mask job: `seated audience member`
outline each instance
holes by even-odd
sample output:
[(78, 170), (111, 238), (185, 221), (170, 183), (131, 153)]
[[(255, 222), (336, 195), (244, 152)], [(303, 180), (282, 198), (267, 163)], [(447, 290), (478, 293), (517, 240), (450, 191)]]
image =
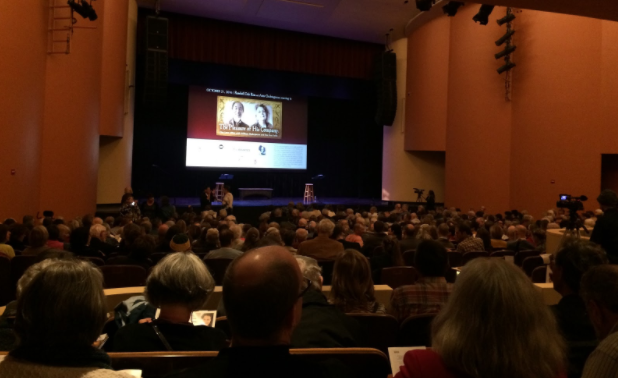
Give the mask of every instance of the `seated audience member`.
[(170, 242), (170, 247), (171, 251), (176, 252), (190, 252), (191, 250), (191, 243), (189, 238), (186, 234), (182, 233), (177, 233), (179, 234), (174, 235), (171, 241)]
[(9, 240), (5, 243), (12, 247), (16, 251), (22, 251), (26, 249), (27, 245), (25, 244), (25, 240), (29, 231), (25, 225), (16, 223), (9, 228), (10, 233), (9, 236)]
[(101, 224), (95, 224), (90, 227), (90, 247), (95, 250), (102, 252), (106, 256), (108, 256), (115, 251), (115, 247), (107, 243), (107, 237), (108, 235), (106, 227)]
[(536, 229), (532, 234), (533, 239), (534, 243), (536, 246), (535, 250), (539, 251), (544, 254), (546, 251), (546, 231), (545, 231), (541, 229)]
[(436, 314), (444, 307), (452, 291), (453, 285), (447, 282), (445, 278), (445, 274), (448, 267), (448, 260), (446, 250), (443, 245), (438, 242), (430, 240), (424, 240), (419, 246), (415, 254), (415, 266), (420, 275), (418, 281), (413, 285), (402, 286), (393, 290), (391, 297), (391, 313), (401, 322), (411, 315)]
[(282, 229), (280, 232), (283, 243), (285, 248), (292, 253), (295, 254), (297, 253), (297, 248), (296, 250), (293, 246), (295, 239), (296, 235), (295, 231), (288, 229)]
[(438, 228), (438, 237), (437, 241), (448, 250), (451, 250), (455, 248), (454, 244), (449, 240), (450, 234), (450, 228), (448, 224), (446, 223), (442, 223)]
[(293, 246), (297, 249), (300, 244), (305, 241), (308, 240), (308, 232), (306, 229), (302, 228), (298, 228), (295, 233), (296, 233), (296, 236), (295, 241)]
[(603, 265), (590, 268), (582, 277), (580, 293), (586, 305), (589, 318), (594, 328), (600, 343), (587, 359), (583, 372), (582, 378), (605, 378), (616, 377), (618, 369), (618, 267), (614, 265)]
[[(131, 245), (137, 237), (142, 236), (143, 232), (142, 228), (138, 225), (133, 223), (129, 223), (122, 228), (122, 239), (119, 246), (118, 251), (119, 249), (119, 254), (127, 255), (129, 253), (129, 249)], [(170, 230), (168, 230), (168, 234), (166, 236), (170, 234)], [(169, 247), (169, 241), (168, 244)]]
[(386, 232), (386, 227), (383, 221), (376, 221), (373, 226), (374, 233), (366, 232), (363, 236), (364, 245), (363, 246), (363, 251), (362, 251), (365, 256), (371, 256), (373, 253), (376, 247), (382, 246), (385, 239), (388, 239), (388, 236)]
[(293, 375), (300, 378), (338, 377), (320, 365), (306, 362), (289, 353), (292, 335), (301, 318), (302, 312), (302, 302), (301, 298), (310, 287), (301, 274), (298, 264), (295, 259), (284, 247), (272, 246), (249, 251), (231, 263), (224, 278), (222, 299), (225, 307), (232, 334), (232, 347), (221, 351), (216, 358), (204, 365), (171, 375), (168, 378), (192, 378), (205, 377), (214, 378), (275, 377)]
[(335, 227), (334, 223), (327, 219), (322, 219), (317, 226), (318, 235), (314, 239), (305, 241), (299, 245), (297, 254), (311, 257), (317, 260), (335, 260), (340, 251), (344, 250), (343, 245), (337, 241), (330, 238)]
[(596, 222), (590, 238), (590, 241), (600, 245), (607, 253), (609, 261), (613, 264), (618, 264), (618, 232), (615, 231), (618, 229), (618, 196), (613, 190), (606, 189), (596, 198), (602, 210), (603, 215), (598, 218)]
[(484, 227), (480, 227), (477, 231), (476, 234), (476, 238), (481, 239), (483, 242), (484, 250), (490, 252), (493, 250), (491, 242), (490, 234)]
[(339, 255), (334, 264), (331, 289), (329, 301), (344, 312), (349, 313), (385, 313), (385, 309), (384, 305), (376, 301), (374, 294), (374, 283), (372, 276), (371, 268), (365, 256), (356, 250), (348, 249)]
[(321, 268), (315, 259), (309, 257), (296, 255), (296, 259), (303, 276), (311, 281), (311, 287), (303, 294), (302, 317), (292, 336), (291, 345), (295, 348), (328, 348), (357, 347), (359, 338), (360, 326), (353, 318), (347, 316), (338, 308), (330, 304), (322, 292), (323, 279), (321, 275)]
[(60, 239), (60, 231), (57, 225), (53, 224), (52, 224), (47, 227), (48, 233), (48, 240), (46, 244), (49, 248), (57, 249), (61, 250), (64, 249), (64, 243), (58, 239)]
[(407, 224), (403, 230), (403, 236), (400, 242), (400, 247), (403, 252), (410, 250), (416, 250), (418, 246), (422, 240), (416, 238), (418, 230), (413, 226), (415, 225), (411, 224)]
[(369, 259), (374, 283), (381, 284), (381, 279), (382, 269), (392, 267), (403, 266), (405, 265), (398, 240), (388, 238), (383, 241), (381, 249), (377, 249)]
[(359, 223), (355, 223), (353, 228), (354, 232), (346, 237), (344, 241), (351, 243), (355, 243), (359, 244), (361, 248), (362, 248), (364, 244), (363, 242), (362, 235), (365, 233), (366, 229), (364, 225), (364, 224)]
[[(15, 348), (17, 340), (13, 329), (14, 325), (14, 319), (17, 313), (17, 300), (9, 302), (6, 306), (4, 312), (0, 317), (0, 351), (9, 351)], [(20, 297), (23, 290), (36, 274), (45, 268), (58, 260), (50, 258), (51, 259), (46, 259), (31, 266), (27, 269), (17, 283), (16, 298)]]
[[(230, 229), (234, 235), (231, 246), (236, 249), (240, 251), (242, 251), (242, 244), (245, 242), (241, 239), (242, 233), (242, 227), (239, 225), (233, 223), (229, 223), (230, 225)], [(228, 218), (230, 217), (229, 215)]]
[(242, 255), (244, 253), (231, 247), (234, 236), (232, 231), (228, 229), (223, 229), (220, 233), (219, 239), (221, 247), (219, 249), (213, 250), (206, 255), (203, 259), (234, 259)]
[(89, 247), (89, 242), (90, 238), (89, 231), (86, 227), (79, 227), (72, 231), (70, 236), (70, 240), (71, 252), (77, 256), (88, 257), (93, 257), (104, 258), (103, 253), (93, 248)]
[(194, 326), (191, 322), (192, 312), (202, 309), (214, 287), (214, 281), (203, 262), (194, 254), (190, 252), (180, 252), (167, 255), (153, 269), (146, 282), (145, 295), (149, 303), (160, 309), (159, 318), (148, 323), (126, 325), (118, 330), (114, 338), (114, 351), (125, 352), (168, 351), (206, 351), (219, 350), (225, 346), (225, 334), (217, 329), (205, 326)]
[(507, 249), (516, 252), (528, 250), (534, 250), (535, 248), (527, 239), (527, 229), (521, 225), (516, 226), (517, 240), (507, 243)]
[(455, 284), (448, 302), (432, 323), (432, 350), (412, 350), (404, 355), (404, 365), (394, 378), (431, 377), (458, 377), (545, 378), (565, 377), (565, 346), (554, 317), (531, 282), (521, 269), (501, 259), (474, 259), (464, 267)]
[(11, 259), (15, 256), (15, 252), (12, 246), (7, 243), (10, 237), (9, 227), (4, 224), (0, 224), (0, 254), (10, 259)]
[(403, 240), (402, 239), (402, 228), (400, 224), (398, 223), (394, 223), (390, 226), (389, 231), (389, 236), (390, 234), (392, 238), (396, 238), (399, 241)]
[(140, 266), (147, 270), (153, 266), (153, 261), (148, 257), (153, 253), (156, 246), (153, 239), (149, 236), (145, 235), (137, 238), (131, 246), (128, 256), (119, 256), (108, 259), (105, 265), (135, 265)]
[(579, 296), (581, 278), (590, 268), (608, 263), (604, 250), (592, 243), (576, 240), (569, 240), (557, 253), (551, 267), (554, 290), (558, 292), (562, 297), (559, 303), (550, 307), (556, 316), (559, 328), (566, 340), (569, 351), (569, 377), (580, 377), (587, 357), (597, 345), (595, 332), (586, 310), (586, 306), (583, 299)]
[(252, 227), (246, 232), (245, 236), (245, 240), (243, 244), (242, 245), (242, 252), (246, 252), (254, 248), (259, 241), (260, 239), (260, 234), (258, 229), (253, 227)]
[(456, 226), (456, 231), (455, 235), (458, 241), (457, 252), (465, 253), (475, 251), (485, 251), (483, 241), (480, 239), (472, 237), (472, 230), (470, 226), (467, 222), (462, 222)]
[(100, 271), (87, 262), (69, 260), (71, 261), (58, 261), (44, 268), (32, 277), (19, 296), (15, 324), (15, 331), (18, 341), (17, 347), (0, 363), (0, 376), (20, 378), (31, 377), (104, 378), (130, 378), (128, 374), (111, 370), (110, 359), (106, 353), (92, 346), (101, 333), (106, 320), (107, 303), (103, 291), (103, 279)]
[(29, 235), (29, 247), (22, 251), (22, 255), (27, 256), (35, 256), (51, 248), (46, 245), (48, 238), (48, 232), (46, 228), (42, 226), (37, 226), (32, 229)]
[(146, 198), (147, 198), (145, 202), (141, 204), (141, 215), (150, 219), (153, 219), (159, 216), (159, 206), (157, 202), (156, 202), (153, 194), (147, 194)]
[(216, 228), (209, 228), (203, 230), (200, 237), (199, 247), (194, 249), (195, 252), (205, 252), (207, 253), (220, 247), (219, 242), (219, 230)]
[(496, 224), (491, 227), (490, 230), (491, 241), (491, 245), (494, 250), (501, 250), (506, 249), (507, 245), (507, 243), (503, 238), (503, 232), (502, 227)]

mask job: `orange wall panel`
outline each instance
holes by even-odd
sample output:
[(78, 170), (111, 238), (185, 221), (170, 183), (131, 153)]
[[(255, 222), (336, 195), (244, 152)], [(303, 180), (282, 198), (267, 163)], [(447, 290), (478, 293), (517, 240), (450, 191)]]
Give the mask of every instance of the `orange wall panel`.
[(101, 93), (102, 11), (105, 1), (99, 0), (94, 4), (100, 19), (94, 22), (79, 18), (78, 25), (98, 27), (95, 29), (76, 29), (73, 38), (71, 55), (53, 55), (48, 58), (45, 97), (45, 118), (43, 130), (41, 155), (40, 196), (40, 206), (44, 209), (54, 210), (56, 214), (71, 217), (94, 212), (96, 207), (100, 107)]
[(609, 154), (618, 154), (618, 108), (617, 104), (618, 98), (618, 71), (616, 68), (618, 64), (618, 22), (606, 21), (602, 21), (602, 51), (601, 70), (602, 74), (601, 85), (601, 117), (602, 131), (599, 136), (601, 137), (601, 152)]
[[(516, 42), (520, 47), (514, 58), (520, 63), (514, 75), (512, 162), (511, 167), (512, 203), (515, 208), (525, 208), (538, 216), (543, 211), (554, 207), (560, 193), (580, 195), (596, 198), (600, 189), (601, 161), (600, 147), (601, 133), (601, 44), (602, 28), (599, 20), (541, 12), (525, 11), (518, 16), (518, 32)], [(590, 207), (597, 206), (592, 199)]]
[(422, 26), (408, 38), (408, 60), (406, 108), (406, 116), (405, 151), (444, 151), (446, 147), (448, 74), (449, 62), (450, 18), (439, 17)]
[(451, 18), (450, 37), (450, 54), (448, 98), (448, 122), (446, 138), (446, 205), (456, 206), (466, 210), (471, 207), (478, 208), (483, 205), (491, 212), (502, 212), (510, 206), (510, 192), (511, 184), (509, 170), (511, 159), (510, 153), (511, 121), (511, 103), (505, 100), (505, 88), (504, 75), (499, 75), (496, 71), (504, 62), (495, 60), (494, 54), (501, 50), (493, 43), (505, 33), (507, 27), (499, 27), (494, 20), (505, 15), (505, 8), (496, 8), (487, 27), (473, 23), (472, 18), (478, 10), (478, 4), (461, 8), (456, 17)]
[(126, 51), (127, 37), (128, 9), (128, 0), (105, 1), (103, 21), (98, 23), (103, 27), (102, 61), (101, 72), (101, 89), (100, 135), (122, 137), (124, 125), (124, 116), (126, 64)]
[[(16, 218), (19, 222), (24, 214), (36, 214), (38, 205), (41, 135), (40, 130), (43, 122), (47, 32), (47, 8), (38, 0), (25, 0), (21, 1), (0, 1), (0, 139), (2, 143), (2, 153), (0, 159), (0, 222), (9, 217)], [(16, 174), (11, 176), (11, 169), (16, 169)]]

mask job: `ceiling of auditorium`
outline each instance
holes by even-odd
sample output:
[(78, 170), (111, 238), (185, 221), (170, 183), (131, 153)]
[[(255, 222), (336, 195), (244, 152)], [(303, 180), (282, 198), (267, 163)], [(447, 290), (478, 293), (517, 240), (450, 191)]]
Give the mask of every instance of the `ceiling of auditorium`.
[[(386, 33), (391, 33), (391, 41), (404, 36), (405, 23), (418, 14), (414, 0), (404, 3), (404, 0), (161, 0), (161, 10), (165, 11), (215, 19), (269, 27), (369, 42), (384, 43)], [(140, 6), (150, 8), (154, 7), (154, 0), (137, 0)]]

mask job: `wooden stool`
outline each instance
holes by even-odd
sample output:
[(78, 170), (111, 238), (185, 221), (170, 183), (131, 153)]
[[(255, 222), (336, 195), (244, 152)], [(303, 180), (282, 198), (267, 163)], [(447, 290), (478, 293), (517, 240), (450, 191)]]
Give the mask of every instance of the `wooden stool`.
[(306, 204), (315, 202), (314, 201), (314, 193), (313, 184), (309, 183), (308, 182), (305, 186), (304, 199), (304, 203)]
[(222, 202), (223, 194), (223, 189), (224, 183), (220, 182), (216, 182), (216, 186), (214, 192), (215, 199), (220, 202), (221, 200)]

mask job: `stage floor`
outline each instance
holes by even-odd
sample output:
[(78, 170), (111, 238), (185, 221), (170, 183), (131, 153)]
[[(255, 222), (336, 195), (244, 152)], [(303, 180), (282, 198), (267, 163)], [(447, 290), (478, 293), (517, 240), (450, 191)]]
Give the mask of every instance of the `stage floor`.
[[(289, 202), (299, 203), (303, 203), (303, 197), (297, 197), (267, 198), (261, 198), (251, 198), (242, 200), (238, 199), (234, 199), (234, 207), (258, 207), (273, 206), (278, 207), (287, 206)], [(336, 198), (320, 197), (314, 204), (319, 206), (330, 205), (340, 205), (356, 207), (357, 206), (384, 206), (388, 205), (388, 202), (375, 199), (343, 198)], [(201, 205), (198, 197), (178, 197), (176, 198), (170, 198), (170, 202), (176, 206), (183, 207), (191, 206), (196, 207)], [(213, 202), (213, 206), (220, 206), (221, 202)]]

